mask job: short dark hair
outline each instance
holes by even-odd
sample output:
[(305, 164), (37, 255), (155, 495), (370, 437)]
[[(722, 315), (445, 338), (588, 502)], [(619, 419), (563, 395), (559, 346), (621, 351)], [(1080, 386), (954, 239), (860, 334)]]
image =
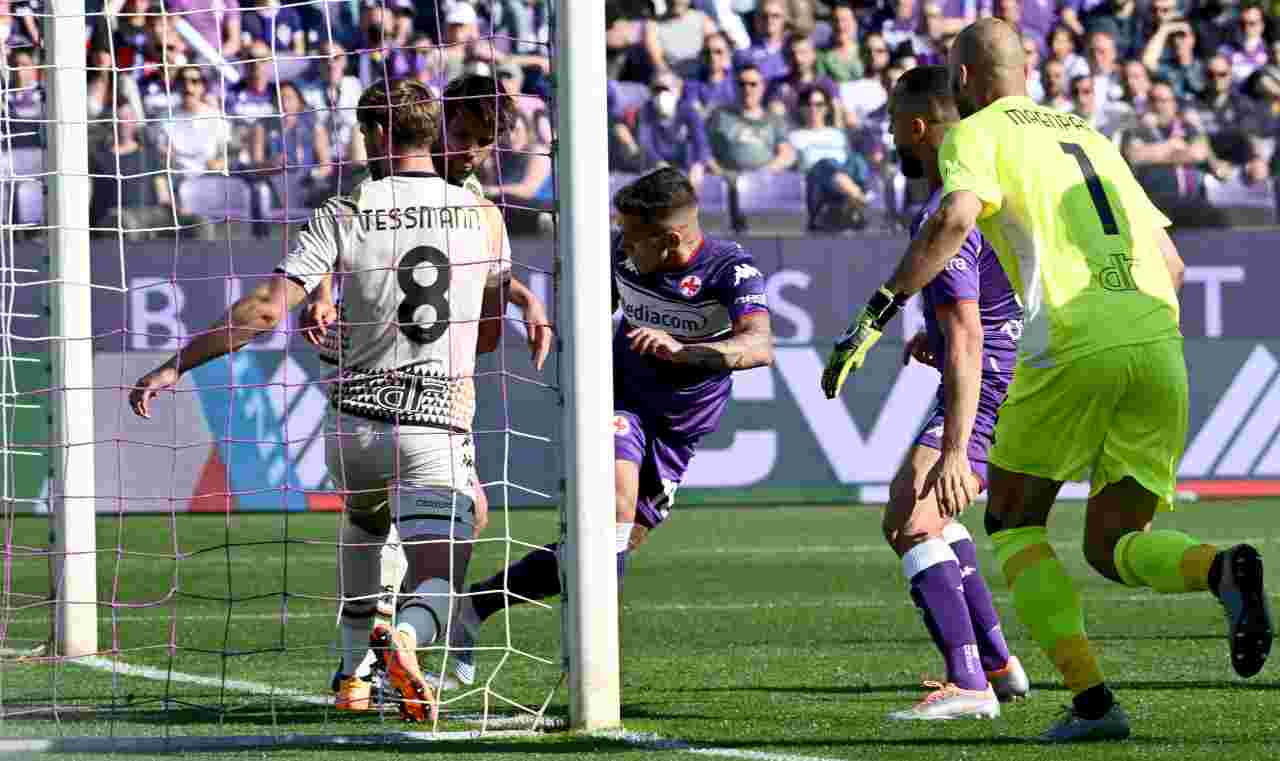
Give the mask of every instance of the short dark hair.
[(511, 129), (516, 111), (516, 106), (513, 98), (501, 90), (495, 77), (478, 74), (468, 74), (450, 81), (444, 91), (444, 117), (446, 121), (465, 114), (481, 121), (487, 131), (493, 131), (496, 136), (503, 136)]
[(907, 104), (914, 109), (927, 110), (931, 116), (941, 119), (955, 120), (959, 118), (959, 114), (950, 84), (950, 75), (947, 67), (940, 65), (927, 65), (907, 69), (899, 78), (893, 92), (893, 107), (899, 107), (898, 104)]
[(698, 201), (695, 189), (684, 173), (672, 167), (663, 167), (640, 177), (617, 192), (614, 198), (614, 205), (621, 214), (641, 218), (650, 223), (663, 221), (674, 213), (697, 205)]

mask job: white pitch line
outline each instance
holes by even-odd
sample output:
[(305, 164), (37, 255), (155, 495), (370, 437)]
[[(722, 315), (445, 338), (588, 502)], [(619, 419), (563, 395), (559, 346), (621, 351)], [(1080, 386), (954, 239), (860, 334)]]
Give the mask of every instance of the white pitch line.
[(599, 732), (593, 735), (605, 739), (611, 739), (631, 746), (648, 750), (681, 752), (696, 755), (735, 759), (743, 761), (840, 761), (833, 758), (749, 750), (726, 747), (701, 746), (679, 740), (668, 739), (655, 734), (624, 731)]
[(321, 697), (288, 688), (279, 688), (266, 684), (241, 680), (216, 678), (131, 664), (97, 656), (68, 659), (69, 663), (93, 669), (127, 676), (156, 681), (169, 681), (195, 685), (229, 689), (246, 693), (283, 698), (306, 704), (328, 706), (333, 704), (332, 697)]

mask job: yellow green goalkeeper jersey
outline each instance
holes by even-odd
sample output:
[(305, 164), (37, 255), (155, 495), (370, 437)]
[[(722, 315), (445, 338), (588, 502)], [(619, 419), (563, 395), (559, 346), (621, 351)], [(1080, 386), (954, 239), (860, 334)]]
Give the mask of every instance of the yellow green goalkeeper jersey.
[(1179, 307), (1168, 269), (1155, 237), (1158, 229), (1171, 223), (1151, 202), (1114, 144), (1079, 117), (1039, 106), (1027, 97), (1004, 97), (949, 129), (939, 156), (945, 192), (971, 191), (984, 203), (978, 226), (994, 248), (1024, 306), (1025, 320), (1019, 351), (1020, 363), (1046, 368), (1113, 347), (1179, 337)]

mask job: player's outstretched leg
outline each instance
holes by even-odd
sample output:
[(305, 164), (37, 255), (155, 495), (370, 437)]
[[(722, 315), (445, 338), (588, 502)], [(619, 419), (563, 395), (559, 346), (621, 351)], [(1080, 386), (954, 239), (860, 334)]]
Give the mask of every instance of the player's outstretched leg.
[[(560, 594), (559, 543), (553, 543), (531, 551), (506, 569), (470, 587), (467, 595), (459, 600), (458, 625), (452, 629), (450, 647), (455, 656), (455, 674), (462, 684), (472, 684), (476, 676), (474, 649), (479, 630), (484, 621), (509, 606), (549, 598)], [(620, 459), (615, 462), (615, 508), (618, 520), (615, 544), (619, 585), (620, 590), (633, 535), (641, 542), (648, 531), (642, 522), (640, 531), (634, 531), (640, 467), (638, 463)]]
[(1063, 676), (1067, 687), (1073, 692), (1073, 703), (1067, 715), (1042, 736), (1043, 741), (1054, 742), (1125, 739), (1130, 733), (1128, 719), (1110, 691), (1085, 632), (1081, 602), (1072, 581), (1048, 541), (1046, 521), (1062, 482), (1010, 472), (991, 464), (989, 468), (990, 496), (985, 518), (985, 526), (1010, 589), (1017, 612), (1031, 634)]
[(1002, 703), (1026, 697), (1030, 691), (1030, 683), (1019, 659), (1010, 654), (991, 593), (979, 566), (976, 546), (968, 529), (963, 524), (953, 521), (946, 524), (942, 531), (942, 539), (948, 543), (959, 563), (966, 601), (976, 640), (982, 666), (994, 692)]
[(1227, 614), (1231, 664), (1240, 677), (1252, 677), (1263, 668), (1271, 647), (1273, 635), (1272, 619), (1264, 586), (1262, 558), (1256, 548), (1244, 543), (1224, 551), (1175, 530), (1148, 530), (1160, 499), (1131, 477), (1107, 485), (1089, 501), (1086, 528), (1086, 555), (1093, 568), (1106, 577), (1133, 587), (1146, 587), (1162, 593), (1212, 592), (1222, 604)]
[(889, 718), (905, 720), (938, 720), (962, 718), (994, 718), (1000, 714), (999, 703), (986, 678), (965, 596), (960, 564), (950, 545), (941, 537), (947, 521), (940, 514), (933, 494), (921, 495), (924, 478), (938, 458), (938, 451), (921, 445), (913, 448), (893, 482), (883, 524), (886, 539), (902, 559), (904, 575), (911, 585), (911, 596), (921, 611), (927, 628), (946, 665), (946, 683), (925, 683), (934, 689), (920, 702), (911, 708), (891, 713)]

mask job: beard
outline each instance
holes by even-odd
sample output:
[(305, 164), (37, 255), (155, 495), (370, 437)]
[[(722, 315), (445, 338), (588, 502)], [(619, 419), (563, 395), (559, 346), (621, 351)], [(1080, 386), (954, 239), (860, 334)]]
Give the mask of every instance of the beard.
[(925, 167), (923, 162), (918, 158), (909, 146), (899, 150), (899, 166), (900, 170), (905, 177), (909, 179), (919, 179), (925, 176)]
[(390, 164), (390, 160), (385, 158), (371, 159), (368, 162), (370, 177), (374, 180), (380, 180), (386, 177), (390, 174), (389, 168)]
[(961, 118), (966, 118), (981, 110), (975, 101), (967, 95), (957, 92), (954, 99)]

